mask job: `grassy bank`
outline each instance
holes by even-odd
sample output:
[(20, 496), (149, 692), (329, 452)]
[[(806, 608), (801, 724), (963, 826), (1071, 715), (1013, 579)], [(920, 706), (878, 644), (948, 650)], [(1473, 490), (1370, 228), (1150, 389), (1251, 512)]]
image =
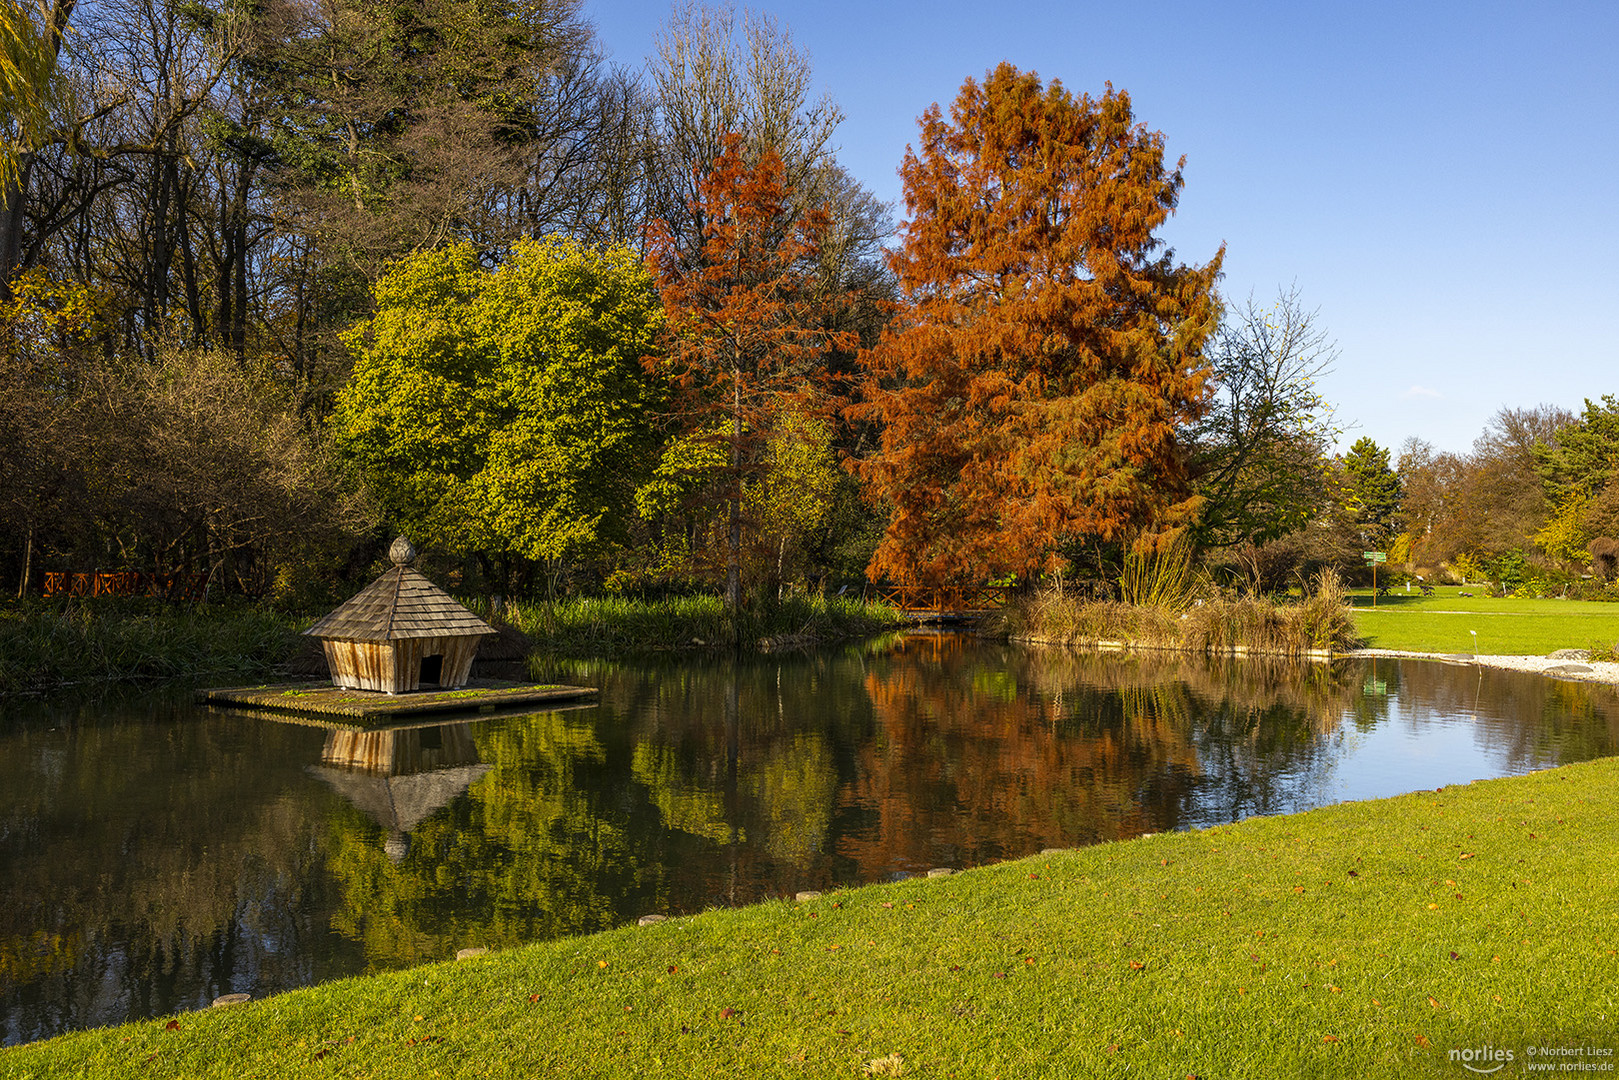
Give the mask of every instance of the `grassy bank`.
[[(23, 692), (88, 682), (152, 678), (257, 677), (294, 659), (311, 674), (325, 671), (317, 646), (299, 635), (312, 619), (249, 606), (176, 609), (154, 602), (100, 600), (63, 606), (32, 604), (0, 608), (0, 693)], [(636, 652), (727, 647), (736, 638), (718, 597), (699, 596), (655, 601), (614, 599), (571, 599), (554, 604), (520, 603), (505, 606), (502, 619), (520, 630), (519, 646), (567, 656), (607, 656)], [(800, 647), (873, 635), (903, 626), (905, 621), (889, 607), (847, 599), (795, 598), (744, 612), (740, 631), (744, 648), (765, 650)], [(468, 605), (487, 617), (487, 606), (475, 600)]]
[(1300, 602), (1278, 604), (1263, 598), (1216, 599), (1185, 607), (1138, 605), (1108, 601), (1082, 601), (1047, 593), (1015, 602), (1004, 613), (1004, 627), (1013, 638), (1064, 644), (1088, 644), (1100, 641), (1126, 642), (1132, 645), (1196, 653), (1221, 652), (1239, 648), (1252, 652), (1296, 657), (1312, 650), (1344, 650), (1358, 646), (1359, 638), (1347, 604), (1346, 594), (1332, 583)]
[(114, 601), (64, 606), (14, 605), (0, 609), (0, 693), (28, 691), (85, 682), (154, 678), (169, 679), (260, 675), (292, 655), (298, 647), (297, 630), (302, 628), (284, 614), (252, 607), (177, 610), (164, 605)]
[(1448, 653), (1473, 653), (1475, 631), (1478, 652), (1488, 654), (1543, 655), (1560, 648), (1613, 650), (1619, 642), (1619, 606), (1611, 603), (1550, 599), (1490, 598), (1478, 587), (1439, 587), (1431, 597), (1397, 590), (1376, 599), (1375, 609), (1369, 590), (1353, 594), (1355, 624), (1372, 647)]
[(1464, 1075), (1448, 1052), (1487, 1047), (1515, 1055), (1501, 1076), (1522, 1075), (1528, 1046), (1615, 1048), (1619, 1043), (1619, 906), (1618, 760), (1603, 760), (1520, 777), (1023, 859), (940, 879), (920, 879), (634, 927), (372, 978), (347, 980), (240, 1006), (80, 1034), (0, 1052), (4, 1077), (591, 1076), (1019, 1076), (1384, 1077)]
[(718, 596), (699, 595), (650, 601), (615, 598), (570, 598), (553, 604), (524, 602), (506, 605), (502, 617), (527, 635), (537, 650), (563, 655), (586, 656), (655, 651), (730, 647), (739, 637), (745, 649), (772, 649), (800, 647), (873, 635), (905, 625), (905, 620), (889, 607), (853, 599), (800, 596), (747, 608), (734, 628)]

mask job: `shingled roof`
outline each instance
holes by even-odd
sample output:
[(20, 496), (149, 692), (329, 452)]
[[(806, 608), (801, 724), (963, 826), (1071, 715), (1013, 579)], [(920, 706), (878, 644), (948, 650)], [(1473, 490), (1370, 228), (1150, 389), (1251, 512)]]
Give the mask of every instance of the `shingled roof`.
[(321, 638), (377, 642), (421, 638), (459, 637), (496, 634), (495, 630), (410, 566), (416, 554), (407, 542), (396, 541), (391, 553), (396, 565), (359, 593), (314, 624), (304, 634)]

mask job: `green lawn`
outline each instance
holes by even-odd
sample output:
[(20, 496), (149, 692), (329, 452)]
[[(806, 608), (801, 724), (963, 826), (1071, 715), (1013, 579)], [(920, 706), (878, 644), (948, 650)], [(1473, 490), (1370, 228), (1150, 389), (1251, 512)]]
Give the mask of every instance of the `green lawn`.
[[(1377, 600), (1373, 609), (1370, 590), (1359, 590), (1352, 594), (1357, 626), (1371, 647), (1446, 653), (1474, 653), (1474, 631), (1479, 654), (1543, 655), (1560, 648), (1612, 649), (1619, 640), (1619, 604), (1586, 601), (1490, 598), (1485, 587), (1443, 586), (1431, 597), (1397, 588)], [(1472, 598), (1458, 595), (1470, 591)]]
[(940, 879), (920, 879), (691, 917), (284, 994), (261, 1002), (80, 1034), (0, 1052), (0, 1075), (8, 1077), (857, 1077), (1349, 1077), (1466, 1076), (1449, 1052), (1486, 1047), (1515, 1055), (1504, 1076), (1522, 1075), (1528, 1047), (1619, 1047), (1619, 760), (1602, 760), (1519, 777), (1022, 859)]

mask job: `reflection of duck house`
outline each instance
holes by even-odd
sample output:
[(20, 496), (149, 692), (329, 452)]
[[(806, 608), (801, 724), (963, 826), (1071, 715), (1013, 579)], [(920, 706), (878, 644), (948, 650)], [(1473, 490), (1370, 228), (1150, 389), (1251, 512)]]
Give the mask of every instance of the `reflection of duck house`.
[(491, 769), (481, 762), (467, 723), (372, 731), (333, 731), (328, 734), (322, 752), (322, 765), (310, 767), (312, 772), (386, 830), (385, 851), (397, 863), (408, 849), (408, 833), (424, 820), (447, 805)]
[(304, 632), (321, 640), (333, 683), (338, 687), (395, 694), (427, 688), (442, 689), (466, 686), (480, 641), (496, 631), (411, 567), (417, 553), (409, 542), (399, 537), (389, 551), (395, 567)]

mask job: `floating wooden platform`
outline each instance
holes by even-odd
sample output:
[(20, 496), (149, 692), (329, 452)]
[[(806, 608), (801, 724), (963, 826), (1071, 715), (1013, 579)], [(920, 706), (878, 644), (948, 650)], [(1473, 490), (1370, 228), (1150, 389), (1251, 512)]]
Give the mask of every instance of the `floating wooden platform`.
[(417, 691), (397, 694), (340, 688), (327, 683), (294, 683), (199, 690), (198, 701), (210, 705), (327, 717), (344, 717), (368, 722), (413, 718), (426, 714), (485, 713), (538, 704), (572, 702), (597, 693), (596, 688), (472, 679), (465, 687), (438, 691)]

